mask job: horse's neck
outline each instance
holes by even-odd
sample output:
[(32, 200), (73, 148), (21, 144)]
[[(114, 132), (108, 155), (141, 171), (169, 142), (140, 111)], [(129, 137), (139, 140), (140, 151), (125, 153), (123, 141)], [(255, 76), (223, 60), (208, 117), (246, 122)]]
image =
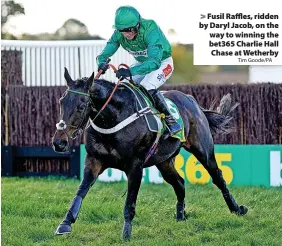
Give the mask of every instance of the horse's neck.
[[(120, 122), (125, 118), (133, 114), (134, 109), (132, 98), (127, 91), (117, 89), (110, 100), (107, 105), (95, 120), (98, 126), (107, 128), (112, 127)], [(95, 106), (95, 111), (89, 116), (93, 119), (102, 108), (106, 102), (109, 98), (113, 90), (115, 85), (106, 81), (100, 80), (95, 82), (94, 89), (92, 92), (92, 100)]]
[(93, 102), (94, 100), (95, 107), (97, 110), (102, 107), (104, 103), (110, 95), (111, 92), (113, 88), (113, 86), (109, 84), (109, 82), (107, 83), (102, 80), (96, 80), (94, 83), (93, 89), (91, 91), (91, 95)]

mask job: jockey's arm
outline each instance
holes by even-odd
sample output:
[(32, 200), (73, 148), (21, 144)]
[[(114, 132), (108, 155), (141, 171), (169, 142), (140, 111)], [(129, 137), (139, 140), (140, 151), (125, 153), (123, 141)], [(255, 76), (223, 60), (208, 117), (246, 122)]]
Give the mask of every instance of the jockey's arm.
[(108, 58), (115, 54), (115, 53), (118, 49), (120, 45), (120, 44), (117, 37), (116, 32), (114, 32), (111, 37), (108, 41), (105, 47), (100, 54), (101, 55), (98, 55), (96, 59), (98, 67), (99, 67), (100, 64), (106, 62)]
[(147, 44), (147, 49), (148, 59), (142, 63), (130, 68), (132, 75), (145, 75), (159, 68), (161, 64), (163, 53), (163, 49), (162, 45), (160, 41), (160, 35), (158, 29), (155, 29), (151, 31), (146, 36), (145, 41)]

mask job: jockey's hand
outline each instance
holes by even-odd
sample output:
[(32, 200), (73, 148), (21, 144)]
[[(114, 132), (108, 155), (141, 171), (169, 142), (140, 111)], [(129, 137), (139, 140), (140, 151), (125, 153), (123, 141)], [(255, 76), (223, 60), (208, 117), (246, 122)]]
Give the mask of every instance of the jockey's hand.
[(109, 64), (107, 63), (101, 63), (98, 68), (98, 73), (101, 69), (102, 70), (102, 74), (106, 74), (105, 73), (109, 67)]
[(116, 75), (117, 78), (123, 80), (125, 78), (131, 77), (132, 76), (130, 70), (125, 68), (121, 68), (117, 70)]

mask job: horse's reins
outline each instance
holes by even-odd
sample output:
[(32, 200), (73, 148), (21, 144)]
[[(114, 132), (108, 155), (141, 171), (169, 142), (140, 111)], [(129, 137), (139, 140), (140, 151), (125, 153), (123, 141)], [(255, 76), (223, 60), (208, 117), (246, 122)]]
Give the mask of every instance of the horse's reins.
[[(118, 87), (120, 83), (123, 79), (124, 78), (120, 78), (116, 84), (114, 88), (109, 97), (100, 110), (97, 114), (92, 121), (93, 123), (94, 121), (100, 114), (105, 108), (111, 99), (114, 93)], [(123, 66), (127, 68), (129, 68), (129, 66), (125, 64), (123, 64), (123, 63), (118, 66), (118, 69), (112, 64), (109, 64), (110, 59), (108, 59), (106, 63), (108, 63), (109, 67), (111, 67), (113, 70), (115, 74), (122, 65)], [(98, 74), (95, 77), (95, 79), (98, 79), (103, 71), (101, 69)], [(132, 81), (132, 78), (131, 79)]]

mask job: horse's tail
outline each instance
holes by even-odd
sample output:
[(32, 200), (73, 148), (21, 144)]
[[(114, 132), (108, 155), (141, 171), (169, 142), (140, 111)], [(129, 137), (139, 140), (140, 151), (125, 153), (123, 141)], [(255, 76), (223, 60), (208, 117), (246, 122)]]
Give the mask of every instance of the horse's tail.
[(228, 93), (229, 94), (223, 96), (220, 102), (220, 105), (215, 109), (214, 110), (215, 102), (213, 102), (209, 109), (210, 110), (202, 109), (202, 110), (207, 118), (212, 133), (215, 134), (219, 133), (223, 133), (227, 134), (236, 130), (232, 127), (231, 120), (234, 118), (230, 115), (233, 110), (238, 107), (239, 103), (235, 103), (232, 107), (231, 99), (231, 95)]

